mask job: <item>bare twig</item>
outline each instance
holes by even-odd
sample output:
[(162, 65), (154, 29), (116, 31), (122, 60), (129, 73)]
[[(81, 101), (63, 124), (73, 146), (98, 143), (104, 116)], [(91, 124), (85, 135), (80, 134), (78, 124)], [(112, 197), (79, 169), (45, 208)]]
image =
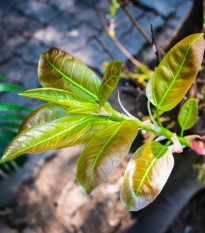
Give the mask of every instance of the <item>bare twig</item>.
[[(120, 0), (118, 0), (119, 3), (121, 7), (125, 13), (134, 25), (143, 36), (148, 42), (148, 43), (152, 44), (152, 40), (149, 36), (144, 30), (138, 22), (132, 15), (126, 7), (124, 3)], [(160, 48), (158, 48), (159, 52), (164, 56), (165, 54), (164, 50)]]
[(133, 64), (137, 66), (141, 66), (143, 64), (141, 63), (130, 54), (122, 45), (118, 40), (116, 37), (112, 32), (112, 29), (110, 32), (110, 29), (108, 25), (105, 20), (100, 13), (100, 12), (93, 0), (90, 0), (90, 2), (91, 2), (96, 13), (100, 21), (106, 32), (110, 37), (116, 45), (120, 50)]
[(107, 47), (99, 37), (98, 35), (94, 35), (95, 40), (96, 39), (103, 49), (105, 53), (109, 54), (107, 55), (112, 59), (110, 60), (115, 60), (114, 56), (112, 54)]
[(161, 56), (158, 50), (158, 47), (156, 42), (154, 33), (152, 24), (150, 25), (152, 37), (152, 47), (153, 51), (156, 55), (158, 63), (159, 64), (161, 60)]

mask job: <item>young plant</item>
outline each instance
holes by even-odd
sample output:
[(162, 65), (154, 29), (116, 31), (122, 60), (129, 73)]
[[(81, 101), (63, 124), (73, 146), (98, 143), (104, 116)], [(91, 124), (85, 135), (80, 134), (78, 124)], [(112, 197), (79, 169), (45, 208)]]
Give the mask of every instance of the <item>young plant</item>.
[[(157, 67), (149, 82), (146, 90), (148, 99), (156, 108), (159, 123), (143, 122), (129, 114), (127, 116), (114, 110), (107, 101), (110, 95), (116, 86), (121, 74), (122, 62), (116, 61), (111, 62), (107, 68), (101, 83), (96, 75), (78, 59), (68, 53), (56, 48), (52, 48), (41, 55), (38, 67), (39, 80), (43, 87), (23, 92), (19, 95), (48, 101), (50, 102), (38, 108), (28, 115), (21, 125), (18, 135), (13, 139), (6, 149), (0, 162), (1, 163), (11, 160), (25, 153), (39, 153), (54, 149), (67, 147), (87, 143), (78, 161), (77, 176), (79, 182), (88, 194), (99, 185), (104, 182), (119, 164), (128, 152), (133, 141), (137, 135), (138, 130), (146, 130), (161, 135), (168, 140), (165, 146), (156, 141), (147, 142), (139, 148), (129, 162), (125, 174), (121, 192), (121, 200), (126, 209), (134, 211), (141, 209), (153, 201), (161, 191), (167, 180), (174, 165), (174, 160), (170, 149), (174, 143), (174, 151), (181, 152), (183, 147), (191, 147), (205, 156), (204, 150), (201, 145), (202, 141), (192, 143), (190, 137), (183, 137), (183, 132), (195, 123), (197, 116), (197, 104), (195, 99), (188, 100), (182, 108), (179, 115), (179, 122), (182, 129), (181, 137), (162, 126), (159, 117), (159, 110), (168, 111), (172, 109), (181, 101), (191, 85), (200, 67), (203, 56), (205, 44), (203, 34), (195, 34), (187, 37), (172, 48)], [(148, 106), (151, 115), (150, 105)]]

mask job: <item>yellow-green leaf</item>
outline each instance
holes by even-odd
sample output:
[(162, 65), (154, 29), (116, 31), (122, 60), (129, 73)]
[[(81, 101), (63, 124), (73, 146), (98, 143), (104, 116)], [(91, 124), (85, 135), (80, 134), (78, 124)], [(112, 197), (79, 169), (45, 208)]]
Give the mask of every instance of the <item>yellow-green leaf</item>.
[(123, 182), (121, 190), (121, 200), (126, 210), (136, 211), (142, 209), (154, 200), (161, 191), (165, 184), (170, 174), (174, 164), (174, 160), (172, 155), (166, 147), (157, 142), (153, 141), (145, 144), (138, 149), (130, 160), (125, 173)]
[(72, 101), (85, 102), (86, 102), (86, 99), (82, 98), (84, 97), (74, 92), (53, 88), (36, 88), (38, 89), (33, 89), (29, 90), (19, 93), (20, 96), (23, 96), (38, 99), (44, 100), (46, 101), (55, 103), (69, 106), (70, 105)]
[(28, 128), (41, 124), (58, 119), (64, 117), (69, 116), (69, 115), (65, 110), (68, 108), (57, 104), (49, 103), (48, 103), (36, 109), (29, 114), (24, 120), (21, 124), (19, 131), (20, 132)]
[(186, 130), (190, 128), (196, 123), (198, 115), (198, 104), (197, 99), (193, 98), (190, 98), (190, 99), (186, 101), (184, 105), (182, 107), (179, 113), (178, 117), (178, 121), (182, 129), (182, 131)]
[(106, 69), (102, 82), (99, 89), (99, 105), (100, 107), (104, 105), (112, 92), (115, 88), (119, 80), (121, 74), (121, 70), (123, 62), (117, 61), (112, 61), (108, 66)]
[(100, 85), (100, 81), (93, 71), (88, 68), (84, 63), (72, 55), (64, 51), (57, 48), (52, 48), (46, 52), (41, 55), (38, 67), (38, 74), (40, 82), (43, 87), (51, 88), (64, 89), (62, 90), (72, 91), (78, 94), (83, 96), (85, 98), (90, 101), (94, 101), (98, 100), (98, 90)]
[[(89, 118), (86, 116), (78, 116), (74, 115), (76, 116), (71, 116), (65, 117), (52, 121), (48, 122), (28, 128), (20, 132), (11, 142), (6, 149), (0, 162), (1, 163), (14, 159), (19, 156), (25, 153), (29, 153), (34, 154), (44, 152), (50, 150), (59, 148), (67, 146), (72, 146), (84, 143), (80, 138), (82, 134), (90, 128), (93, 122), (93, 118)], [(102, 120), (103, 122), (106, 120)], [(97, 120), (100, 121), (100, 119)]]
[(146, 92), (147, 96), (154, 105), (159, 109), (166, 111), (168, 111), (175, 107), (182, 99), (190, 87), (200, 68), (203, 57), (205, 44), (204, 42), (203, 33), (194, 34), (187, 37), (174, 46), (167, 54), (156, 69), (154, 73), (149, 82)]
[(78, 180), (88, 194), (96, 187), (107, 179), (108, 177), (119, 164), (124, 157), (128, 152), (133, 141), (136, 136), (138, 131), (138, 127), (136, 122), (132, 120), (125, 120), (127, 121), (117, 122), (111, 121), (102, 129), (98, 131), (93, 139), (89, 142), (80, 156), (78, 163), (77, 170), (77, 174)]

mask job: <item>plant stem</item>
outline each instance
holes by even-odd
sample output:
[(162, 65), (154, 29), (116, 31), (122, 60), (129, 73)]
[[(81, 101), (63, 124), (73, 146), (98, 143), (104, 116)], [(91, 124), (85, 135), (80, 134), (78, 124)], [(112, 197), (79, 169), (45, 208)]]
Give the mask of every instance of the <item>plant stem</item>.
[(157, 124), (153, 117), (151, 110), (150, 104), (150, 100), (148, 100), (147, 105), (148, 111), (153, 123), (156, 125), (157, 125)]
[[(163, 127), (161, 127), (155, 124), (146, 124), (148, 125), (143, 124), (143, 122), (139, 120), (137, 120), (132, 119), (132, 120), (136, 121), (137, 125), (138, 125), (139, 129), (148, 131), (159, 134), (163, 135), (163, 136), (172, 141), (172, 137), (176, 134), (167, 129)], [(112, 114), (111, 113), (110, 119), (118, 121), (126, 120), (130, 119), (131, 120), (130, 118), (121, 114), (115, 110), (113, 109), (109, 109), (109, 110)], [(189, 142), (186, 138), (179, 136), (177, 136), (178, 139), (181, 144), (187, 147), (191, 147), (191, 142)]]
[(161, 128), (162, 126), (162, 125), (160, 121), (159, 113), (159, 109), (157, 108), (156, 107), (157, 120), (158, 123)]
[(184, 131), (185, 130), (181, 129), (180, 137), (183, 137)]
[(116, 45), (125, 56), (136, 66), (140, 66), (143, 64), (141, 63), (130, 54), (122, 45), (118, 40), (114, 34), (112, 33), (111, 32), (109, 27), (105, 20), (100, 13), (100, 12), (95, 3), (93, 0), (90, 0), (90, 2), (91, 2), (96, 13), (100, 21), (106, 32)]
[[(147, 125), (143, 125), (142, 123), (144, 122), (140, 121), (137, 121), (138, 127), (143, 130), (146, 130), (151, 132), (160, 134), (167, 138), (171, 140), (172, 136), (173, 138), (174, 133), (165, 128), (157, 126), (153, 124)], [(182, 145), (189, 147), (191, 147), (191, 142), (189, 142), (186, 138), (177, 136), (177, 137)]]

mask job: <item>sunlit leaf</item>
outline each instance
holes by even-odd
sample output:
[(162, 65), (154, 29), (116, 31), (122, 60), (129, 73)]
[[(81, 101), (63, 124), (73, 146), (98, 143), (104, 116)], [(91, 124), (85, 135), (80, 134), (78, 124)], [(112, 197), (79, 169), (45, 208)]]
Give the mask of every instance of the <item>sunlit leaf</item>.
[(52, 121), (41, 124), (24, 130), (17, 135), (8, 146), (5, 151), (1, 160), (0, 159), (0, 164), (6, 161), (11, 160), (25, 153), (29, 153), (34, 154), (43, 152), (61, 147), (65, 144), (67, 144), (67, 146), (71, 146), (76, 145), (77, 138), (87, 129), (88, 125), (90, 126), (92, 120), (86, 116), (68, 116), (70, 117), (65, 117)]
[(47, 122), (56, 120), (60, 118), (69, 116), (69, 114), (64, 111), (68, 108), (57, 104), (49, 103), (48, 103), (36, 109), (29, 114), (24, 120), (21, 125), (19, 129), (19, 133), (20, 132), (26, 129), (37, 125), (42, 124)]
[(203, 34), (202, 33), (198, 34), (194, 34), (187, 37), (174, 46), (167, 54), (158, 66), (148, 84), (146, 92), (147, 96), (154, 105), (159, 109), (166, 111), (168, 111), (175, 107), (182, 99), (190, 87), (199, 70), (203, 58), (204, 50), (205, 43), (204, 42)]
[(77, 174), (78, 180), (88, 194), (96, 187), (107, 179), (108, 177), (119, 164), (124, 157), (128, 152), (132, 143), (138, 132), (138, 128), (136, 122), (132, 120), (126, 120), (128, 121), (116, 122), (110, 122), (102, 129), (98, 131), (93, 139), (89, 142), (80, 156), (78, 163), (77, 170)]
[(29, 97), (39, 99), (51, 102), (64, 105), (68, 105), (73, 101), (85, 102), (87, 100), (80, 95), (74, 92), (68, 91), (52, 88), (36, 88), (38, 89), (33, 89), (25, 91), (21, 93), (18, 94), (22, 96)]
[(178, 121), (183, 131), (188, 129), (190, 128), (196, 123), (198, 115), (198, 104), (197, 99), (193, 98), (192, 98), (188, 100), (187, 100), (183, 106), (182, 107), (179, 113), (178, 117)]
[(12, 91), (10, 90), (19, 91), (23, 91), (21, 90), (23, 89), (18, 86), (6, 84), (0, 84), (0, 91)]
[(112, 92), (115, 88), (119, 80), (121, 74), (121, 70), (122, 66), (123, 63), (119, 61), (112, 61), (108, 66), (106, 69), (102, 82), (99, 89), (99, 106), (103, 106), (106, 102)]
[(170, 174), (174, 164), (174, 160), (172, 155), (166, 147), (155, 141), (153, 141), (145, 144), (138, 149), (130, 160), (125, 173), (123, 182), (121, 190), (121, 200), (126, 210), (136, 211), (142, 209), (154, 200), (161, 191), (165, 184)]
[(39, 80), (43, 87), (63, 89), (63, 90), (72, 91), (81, 95), (88, 100), (93, 101), (98, 100), (98, 90), (100, 85), (100, 81), (93, 71), (92, 71), (82, 62), (72, 55), (64, 51), (57, 48), (51, 48), (50, 50), (42, 54), (39, 63), (38, 70)]

